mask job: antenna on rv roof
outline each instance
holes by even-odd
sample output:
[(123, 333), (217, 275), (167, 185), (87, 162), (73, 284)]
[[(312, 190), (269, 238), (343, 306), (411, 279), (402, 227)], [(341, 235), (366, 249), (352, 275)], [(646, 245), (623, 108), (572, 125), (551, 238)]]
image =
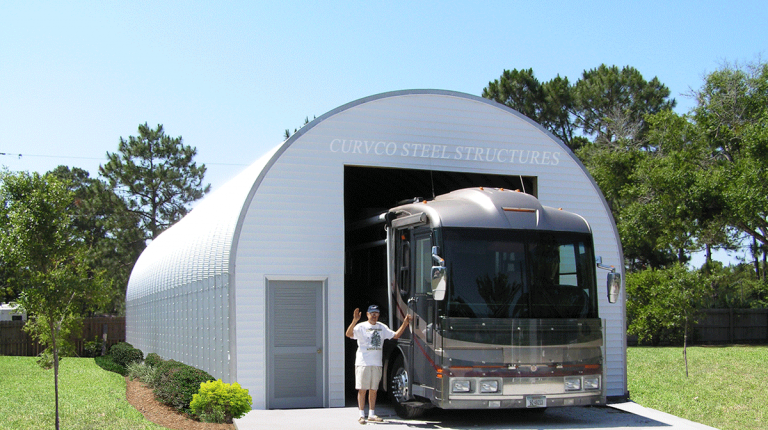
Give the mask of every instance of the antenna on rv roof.
[(430, 170), (430, 176), (432, 192), (432, 200), (434, 200), (436, 196), (435, 193), (434, 181), (433, 176), (433, 172), (434, 171)]
[(522, 175), (519, 175), (519, 177), (521, 181), (521, 186), (523, 190), (523, 193), (526, 193), (525, 187)]

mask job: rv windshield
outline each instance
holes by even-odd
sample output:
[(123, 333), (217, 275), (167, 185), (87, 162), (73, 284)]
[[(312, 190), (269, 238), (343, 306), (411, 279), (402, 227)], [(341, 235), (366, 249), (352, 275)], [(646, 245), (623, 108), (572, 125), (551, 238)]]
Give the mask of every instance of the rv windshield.
[(454, 229), (446, 228), (443, 232), (444, 256), (448, 271), (448, 290), (445, 317), (482, 318), (597, 318), (596, 280), (591, 236), (577, 233), (506, 230), (470, 228)]

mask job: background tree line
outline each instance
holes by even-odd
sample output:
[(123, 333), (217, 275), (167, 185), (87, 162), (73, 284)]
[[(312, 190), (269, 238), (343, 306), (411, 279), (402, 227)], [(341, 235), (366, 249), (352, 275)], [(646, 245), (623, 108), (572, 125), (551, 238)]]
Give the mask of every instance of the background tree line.
[[(655, 77), (648, 82), (634, 67), (605, 66), (585, 71), (574, 84), (559, 76), (542, 84), (531, 70), (506, 70), (483, 90), (483, 96), (514, 108), (542, 125), (572, 149), (600, 186), (612, 211), (622, 242), (628, 274), (627, 280), (629, 331), (648, 341), (681, 340), (696, 316), (696, 309), (726, 307), (764, 308), (768, 303), (766, 283), (766, 243), (768, 236), (768, 95), (768, 65), (760, 61), (743, 65), (725, 64), (705, 77), (702, 87), (687, 94), (697, 103), (686, 115), (673, 112), (676, 103), (667, 87)], [(733, 250), (746, 245), (752, 252), (752, 261), (727, 268), (711, 259), (713, 249)], [(700, 270), (685, 266), (695, 252), (704, 252), (707, 261)]]

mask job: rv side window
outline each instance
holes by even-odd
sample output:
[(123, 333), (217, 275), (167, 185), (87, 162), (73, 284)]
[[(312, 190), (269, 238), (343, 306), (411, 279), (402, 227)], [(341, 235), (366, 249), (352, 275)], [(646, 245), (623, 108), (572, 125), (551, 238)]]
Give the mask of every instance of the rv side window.
[(411, 259), (410, 242), (408, 239), (409, 231), (405, 230), (397, 232), (396, 260), (397, 262), (397, 280), (398, 288), (402, 297), (407, 300), (410, 292), (410, 257)]
[(415, 294), (426, 294), (431, 293), (431, 269), (432, 265), (431, 246), (431, 238), (428, 233), (425, 235), (419, 235), (416, 239), (416, 274), (415, 278), (416, 282), (416, 289)]
[(577, 265), (575, 249), (574, 245), (569, 243), (570, 244), (561, 245), (559, 249), (560, 256), (559, 273), (559, 285), (578, 286)]

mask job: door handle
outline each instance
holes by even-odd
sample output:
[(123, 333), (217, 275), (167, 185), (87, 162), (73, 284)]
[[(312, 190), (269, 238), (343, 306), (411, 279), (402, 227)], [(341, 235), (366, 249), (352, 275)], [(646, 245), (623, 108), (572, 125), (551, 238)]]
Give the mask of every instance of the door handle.
[(318, 348), (317, 351), (318, 354), (321, 354), (322, 352), (322, 348)]

